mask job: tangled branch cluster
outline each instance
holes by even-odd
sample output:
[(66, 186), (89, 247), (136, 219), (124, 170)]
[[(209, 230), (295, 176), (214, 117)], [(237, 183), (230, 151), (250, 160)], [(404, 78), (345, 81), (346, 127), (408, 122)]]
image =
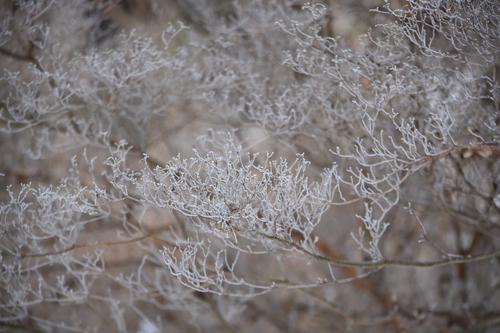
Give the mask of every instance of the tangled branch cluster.
[[(363, 11), (339, 1), (303, 5), (292, 1), (224, 1), (218, 6), (209, 1), (190, 6), (190, 2), (50, 1), (9, 1), (0, 4), (0, 151), (0, 182), (5, 190), (0, 195), (0, 330), (54, 332), (259, 331), (319, 332), (324, 331), (496, 331), (499, 325), (500, 149), (499, 80), (496, 73), (500, 65), (500, 5), (495, 0), (411, 0), (369, 4)], [(338, 24), (364, 15), (371, 28), (355, 40), (335, 35)]]

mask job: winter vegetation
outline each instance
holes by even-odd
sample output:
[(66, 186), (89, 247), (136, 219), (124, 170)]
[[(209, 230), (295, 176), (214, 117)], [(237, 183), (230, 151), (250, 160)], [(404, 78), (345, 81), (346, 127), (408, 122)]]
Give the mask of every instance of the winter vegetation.
[(169, 1), (151, 0), (3, 0), (0, 5), (0, 332), (494, 332), (500, 329), (500, 77), (500, 5), (496, 0), (325, 0), (308, 3), (294, 0)]

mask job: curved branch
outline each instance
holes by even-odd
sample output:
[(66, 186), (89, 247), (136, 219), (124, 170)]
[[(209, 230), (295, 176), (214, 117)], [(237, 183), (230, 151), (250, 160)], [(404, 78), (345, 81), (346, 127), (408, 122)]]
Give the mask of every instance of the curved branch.
[[(464, 257), (458, 256), (449, 256), (443, 260), (422, 262), (422, 261), (385, 260), (369, 262), (354, 262), (330, 258), (312, 253), (296, 243), (282, 239), (276, 236), (271, 236), (254, 230), (253, 233), (265, 238), (285, 244), (291, 248), (315, 260), (329, 263), (338, 266), (345, 267), (368, 268), (381, 268), (386, 266), (403, 267), (438, 267), (453, 264), (461, 264), (474, 262), (488, 259), (500, 255), (500, 248), (499, 248), (487, 253), (478, 255)], [(239, 232), (243, 232), (243, 230), (234, 229)]]
[(57, 255), (72, 251), (81, 248), (101, 247), (119, 245), (137, 242), (143, 240), (147, 238), (151, 238), (162, 243), (167, 245), (174, 246), (174, 245), (170, 243), (160, 239), (154, 235), (150, 234), (147, 234), (142, 236), (128, 240), (118, 241), (100, 243), (90, 244), (75, 244), (67, 248), (57, 251), (41, 253), (21, 253), (19, 258), (31, 258), (48, 256), (53, 255)]

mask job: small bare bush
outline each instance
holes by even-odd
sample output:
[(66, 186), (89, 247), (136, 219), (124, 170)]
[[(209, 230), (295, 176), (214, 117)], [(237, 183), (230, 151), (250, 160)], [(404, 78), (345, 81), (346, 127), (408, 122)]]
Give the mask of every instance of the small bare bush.
[[(428, 0), (303, 3), (292, 1), (155, 2), (115, 1), (6, 1), (0, 5), (0, 153), (0, 193), (0, 331), (25, 332), (261, 332), (443, 332), (496, 332), (500, 326), (500, 116), (499, 112), (500, 4), (493, 0)], [(362, 28), (343, 26), (346, 36), (338, 37), (339, 23), (362, 17), (369, 29), (353, 40)]]

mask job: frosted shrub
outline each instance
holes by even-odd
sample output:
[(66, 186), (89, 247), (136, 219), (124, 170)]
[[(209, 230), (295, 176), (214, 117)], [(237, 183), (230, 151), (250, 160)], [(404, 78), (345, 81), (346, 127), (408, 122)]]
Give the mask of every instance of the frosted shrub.
[[(218, 331), (241, 332), (344, 332), (469, 331), (496, 332), (499, 323), (500, 151), (498, 66), (500, 53), (500, 5), (495, 1), (440, 1), (410, 0), (391, 3), (374, 1), (365, 8), (339, 2), (304, 4), (287, 1), (178, 2), (52, 1), (6, 1), (1, 4), (0, 49), (2, 71), (0, 97), (0, 178), (3, 188), (0, 203), (0, 330), (22, 332), (157, 332)], [(335, 36), (338, 20), (363, 15), (371, 28), (355, 40)]]

